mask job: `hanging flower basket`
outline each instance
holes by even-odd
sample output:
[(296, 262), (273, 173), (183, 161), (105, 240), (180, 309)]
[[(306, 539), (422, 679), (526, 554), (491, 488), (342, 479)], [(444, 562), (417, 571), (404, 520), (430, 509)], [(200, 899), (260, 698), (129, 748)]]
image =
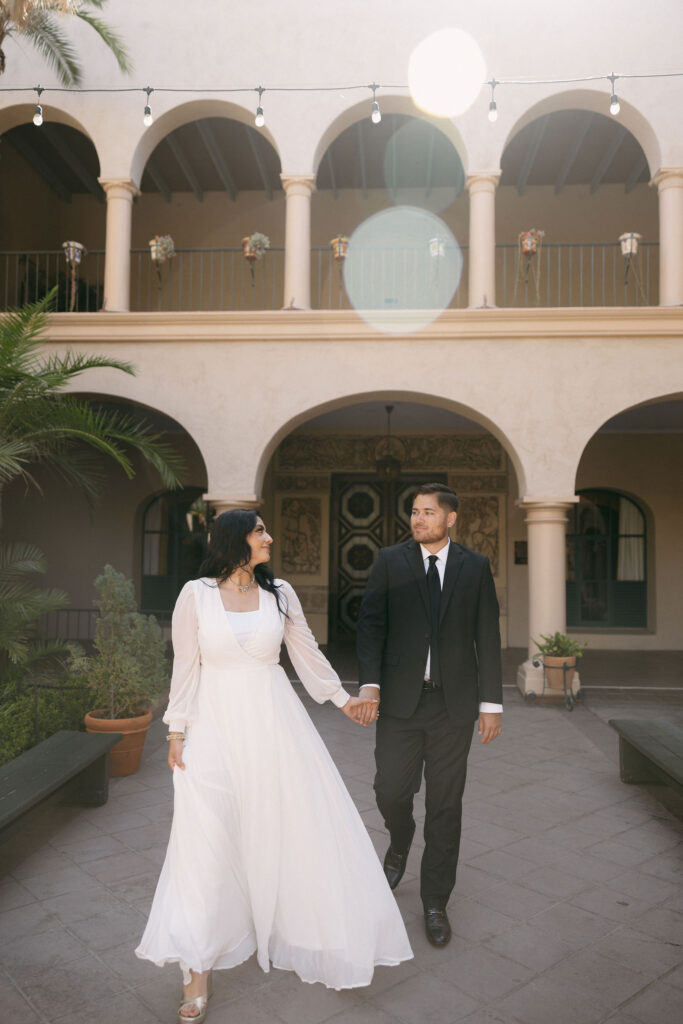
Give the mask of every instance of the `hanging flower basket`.
[(170, 235), (160, 236), (156, 235), (149, 243), (151, 259), (156, 264), (161, 264), (173, 258), (175, 254), (174, 242)]
[(343, 235), (339, 235), (329, 241), (330, 246), (332, 250), (334, 261), (342, 261), (346, 258), (349, 242), (349, 238)]
[(541, 241), (544, 236), (545, 232), (537, 229), (532, 229), (523, 232), (518, 236), (520, 249), (525, 256), (529, 257), (535, 255)]
[(251, 264), (261, 259), (264, 255), (266, 250), (270, 248), (270, 239), (265, 235), (259, 232), (256, 232), (251, 235), (243, 238), (242, 241), (243, 253), (246, 260)]
[(634, 232), (629, 232), (620, 235), (618, 240), (621, 248), (621, 252), (624, 257), (629, 257), (637, 255), (640, 241), (642, 240), (642, 235)]

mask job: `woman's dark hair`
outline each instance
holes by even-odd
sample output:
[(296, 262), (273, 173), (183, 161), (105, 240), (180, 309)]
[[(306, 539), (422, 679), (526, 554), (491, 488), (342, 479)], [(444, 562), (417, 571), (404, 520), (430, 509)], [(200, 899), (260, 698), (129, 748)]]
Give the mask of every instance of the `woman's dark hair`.
[(459, 499), (455, 492), (442, 483), (427, 483), (418, 487), (415, 493), (414, 497), (421, 495), (435, 495), (441, 508), (446, 508), (450, 511), (457, 512), (459, 505)]
[[(256, 527), (259, 519), (258, 513), (251, 509), (232, 509), (218, 515), (211, 525), (207, 556), (200, 566), (196, 578), (208, 577), (216, 579), (217, 583), (223, 583), (237, 569), (247, 566), (251, 558), (251, 550), (246, 538)], [(280, 593), (272, 572), (264, 562), (254, 566), (254, 574), (259, 586), (275, 596), (279, 610), (285, 617), (287, 613), (283, 597)]]

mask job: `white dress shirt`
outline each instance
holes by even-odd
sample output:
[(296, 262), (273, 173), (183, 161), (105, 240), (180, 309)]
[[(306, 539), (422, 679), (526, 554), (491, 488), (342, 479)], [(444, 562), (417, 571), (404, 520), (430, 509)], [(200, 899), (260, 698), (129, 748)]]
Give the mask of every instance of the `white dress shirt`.
[[(450, 543), (450, 539), (447, 539), (445, 545), (437, 552), (430, 552), (424, 545), (420, 545), (425, 571), (427, 574), (429, 567), (429, 559), (430, 555), (435, 554), (437, 559), (436, 566), (439, 576), (440, 584), (443, 589), (443, 584)], [(502, 713), (503, 709), (502, 704), (487, 702), (480, 702), (479, 709), (479, 713)], [(424, 676), (425, 680), (430, 679), (431, 649), (428, 652)], [(364, 689), (364, 686), (359, 689)]]

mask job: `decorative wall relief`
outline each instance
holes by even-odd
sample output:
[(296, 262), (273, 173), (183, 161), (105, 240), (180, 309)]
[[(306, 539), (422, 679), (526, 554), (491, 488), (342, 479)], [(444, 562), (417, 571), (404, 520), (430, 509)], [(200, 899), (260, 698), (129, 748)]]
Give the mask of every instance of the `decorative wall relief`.
[[(505, 453), (499, 442), (489, 435), (426, 434), (396, 436), (395, 440), (403, 446), (404, 469), (416, 472), (432, 470), (457, 470), (470, 472), (493, 471), (505, 471)], [(285, 438), (278, 448), (277, 465), (279, 470), (328, 470), (337, 472), (346, 471), (374, 471), (378, 444), (385, 440), (383, 435), (302, 434), (294, 433)]]
[(314, 497), (283, 497), (281, 508), (281, 540), (282, 548), (281, 561), (283, 574), (291, 574), (319, 575), (321, 571), (321, 526), (322, 518), (321, 499)]
[(490, 474), (484, 474), (458, 475), (449, 473), (448, 480), (449, 485), (457, 494), (476, 491), (507, 493), (508, 489), (508, 480), (505, 474), (496, 475)]
[(323, 493), (328, 493), (330, 488), (330, 474), (315, 475), (303, 474), (276, 474), (274, 483), (276, 490), (283, 492), (290, 491), (319, 491)]
[(500, 549), (499, 528), (499, 498), (494, 495), (471, 495), (461, 498), (456, 527), (457, 542), (489, 558), (493, 577), (499, 576), (499, 553)]

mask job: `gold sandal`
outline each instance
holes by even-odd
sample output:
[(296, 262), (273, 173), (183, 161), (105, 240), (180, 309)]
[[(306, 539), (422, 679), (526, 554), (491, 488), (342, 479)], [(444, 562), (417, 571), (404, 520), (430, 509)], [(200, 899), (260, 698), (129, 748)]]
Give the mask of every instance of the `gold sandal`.
[[(189, 1021), (195, 1024), (203, 1024), (207, 1015), (208, 1005), (208, 1001), (212, 994), (212, 977), (210, 972), (207, 979), (207, 994), (190, 999), (182, 999), (179, 1006), (178, 1013), (178, 1024), (185, 1024)], [(184, 1009), (188, 1009), (195, 1006), (199, 1012), (195, 1015), (188, 1015), (181, 1012)]]

